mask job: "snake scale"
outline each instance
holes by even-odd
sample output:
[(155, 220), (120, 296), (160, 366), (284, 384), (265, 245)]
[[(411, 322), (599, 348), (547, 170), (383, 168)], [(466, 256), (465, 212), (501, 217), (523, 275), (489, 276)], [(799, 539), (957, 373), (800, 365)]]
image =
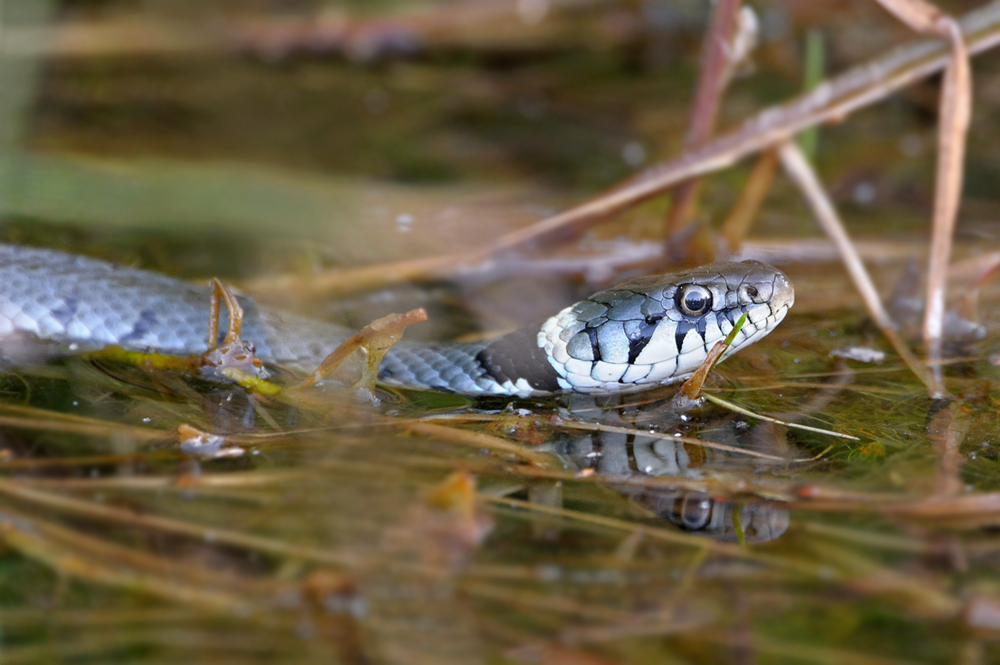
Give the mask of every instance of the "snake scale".
[[(744, 312), (748, 317), (726, 356), (764, 337), (782, 320), (794, 301), (794, 290), (784, 273), (756, 261), (718, 263), (688, 271), (637, 278), (569, 306), (543, 322), (484, 342), (423, 344), (401, 341), (386, 355), (378, 379), (386, 385), (477, 395), (535, 395), (569, 391), (588, 393), (630, 392), (680, 381), (697, 369), (715, 343), (724, 339)], [(41, 340), (68, 352), (93, 350), (109, 345), (174, 355), (191, 355), (205, 352), (210, 290), (165, 275), (56, 251), (15, 245), (0, 245), (0, 353), (10, 359), (22, 345)], [(242, 337), (254, 343), (261, 361), (301, 372), (312, 372), (324, 357), (352, 334), (348, 328), (256, 305), (250, 297), (239, 297), (245, 313)]]

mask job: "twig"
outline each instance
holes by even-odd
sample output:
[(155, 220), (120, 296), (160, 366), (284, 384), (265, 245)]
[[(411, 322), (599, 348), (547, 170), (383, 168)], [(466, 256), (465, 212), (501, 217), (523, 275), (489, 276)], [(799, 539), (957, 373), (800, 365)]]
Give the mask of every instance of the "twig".
[(426, 321), (428, 316), (423, 308), (417, 308), (401, 314), (393, 313), (374, 321), (342, 343), (324, 359), (318, 368), (297, 386), (298, 389), (306, 389), (329, 377), (338, 370), (347, 358), (360, 348), (366, 361), (360, 377), (352, 388), (362, 387), (373, 390), (381, 363), (385, 355), (402, 337), (406, 328), (413, 324)]
[(605, 425), (597, 423), (565, 422), (561, 425), (566, 428), (590, 431), (600, 431), (622, 433), (637, 437), (645, 437), (698, 446), (703, 448), (720, 450), (739, 455), (787, 463), (805, 463), (816, 461), (819, 457), (799, 458), (789, 458), (760, 452), (741, 447), (712, 442), (690, 437), (678, 436), (659, 432), (622, 427)]
[[(698, 85), (693, 103), (688, 131), (685, 142), (685, 150), (690, 151), (701, 147), (711, 136), (715, 127), (721, 98), (730, 78), (728, 74), (730, 43), (737, 28), (738, 18), (743, 0), (716, 0), (703, 48)], [(666, 220), (664, 247), (668, 258), (677, 253), (677, 235), (688, 226), (695, 209), (699, 184), (695, 178), (677, 186)]]
[(240, 338), (244, 313), (242, 308), (230, 289), (217, 278), (213, 278), (211, 288), (209, 322), (207, 348), (212, 349), (220, 345), (218, 335), (221, 306), (224, 302), (228, 311), (228, 327), (223, 343), (233, 343)]
[(929, 373), (914, 355), (900, 335), (885, 309), (870, 277), (848, 236), (832, 203), (810, 164), (794, 142), (788, 141), (780, 149), (779, 153), (784, 167), (789, 176), (801, 190), (820, 225), (837, 246), (844, 264), (854, 283), (870, 316), (909, 368), (925, 385), (934, 397), (943, 396), (943, 388)]
[(97, 504), (56, 493), (28, 487), (18, 482), (0, 479), (0, 494), (25, 502), (47, 507), (54, 510), (92, 519), (190, 537), (196, 539), (268, 553), (273, 555), (305, 560), (328, 565), (349, 565), (356, 562), (353, 557), (327, 549), (296, 545), (279, 540), (215, 527), (202, 525), (152, 514), (144, 514), (122, 508)]
[(970, 120), (972, 87), (969, 54), (961, 29), (955, 20), (924, 0), (877, 0), (885, 7), (915, 31), (947, 38), (951, 44), (951, 56), (946, 67), (940, 105), (940, 118), (933, 229), (923, 333), (928, 359), (932, 364), (935, 382), (941, 384), (941, 368), (936, 363), (942, 358), (942, 340), (945, 312), (944, 299), (954, 228), (960, 201), (966, 140)]
[(172, 562), (125, 548), (61, 526), (23, 517), (6, 510), (0, 514), (0, 531), (5, 543), (26, 556), (50, 567), (57, 572), (93, 582), (150, 594), (163, 598), (199, 606), (205, 609), (233, 612), (250, 609), (252, 602), (246, 596), (247, 589), (210, 588), (203, 572), (195, 566), (186, 571), (188, 579), (180, 579), (183, 567)]
[(959, 450), (970, 428), (970, 416), (964, 403), (960, 400), (947, 405), (931, 417), (928, 426), (928, 433), (932, 438), (935, 450), (940, 459), (934, 485), (934, 496), (957, 496), (965, 487), (961, 477), (961, 470), (966, 457)]
[[(708, 551), (714, 554), (727, 555), (738, 559), (753, 560), (788, 574), (810, 577), (820, 576), (832, 572), (815, 564), (790, 557), (777, 556), (757, 549), (707, 539), (691, 534), (641, 524), (644, 534), (647, 538)], [(631, 532), (641, 525), (616, 518), (563, 508), (546, 506), (517, 499), (479, 495), (480, 500), (500, 506), (509, 506), (533, 513), (547, 514), (611, 530)]]
[[(600, 221), (629, 207), (659, 194), (682, 181), (728, 167), (748, 155), (781, 143), (805, 128), (833, 119), (841, 120), (852, 112), (881, 100), (907, 85), (941, 70), (949, 63), (949, 48), (937, 40), (922, 40), (896, 49), (881, 57), (845, 72), (790, 102), (764, 110), (738, 128), (716, 139), (698, 150), (661, 165), (652, 167), (637, 177), (589, 201), (521, 230), (503, 236), (494, 243), (494, 251), (508, 249), (530, 242), (537, 242), (554, 235), (579, 234)], [(1000, 44), (1000, 1), (965, 15), (960, 22), (970, 54), (977, 54)]]
[(748, 234), (752, 222), (764, 200), (769, 190), (778, 164), (777, 153), (773, 150), (768, 150), (761, 155), (752, 170), (746, 184), (731, 211), (722, 224), (721, 231), (723, 236), (726, 241), (729, 252), (734, 253), (738, 251)]
[[(879, 58), (854, 68), (787, 103), (766, 109), (737, 128), (717, 138), (698, 150), (649, 169), (638, 176), (581, 204), (520, 230), (509, 233), (491, 242), (490, 247), (478, 252), (446, 255), (370, 267), (360, 285), (346, 285), (336, 271), (318, 275), (306, 287), (307, 293), (320, 294), (335, 290), (370, 288), (406, 281), (438, 278), (461, 273), (501, 252), (529, 244), (580, 235), (599, 222), (660, 194), (683, 181), (729, 167), (747, 156), (784, 142), (803, 129), (834, 119), (841, 119), (853, 112), (886, 98), (905, 86), (944, 69), (950, 60), (949, 46), (937, 40), (920, 40), (900, 47)], [(1000, 4), (1000, 0), (968, 14), (960, 22), (970, 55), (980, 53), (1000, 44)]]
[[(558, 424), (559, 428), (576, 430), (621, 433), (637, 437), (645, 437), (687, 444), (704, 448), (720, 450), (740, 455), (788, 463), (806, 463), (819, 460), (827, 451), (823, 451), (820, 455), (807, 458), (790, 458), (759, 452), (742, 447), (701, 440), (693, 437), (680, 436), (659, 432), (626, 427), (561, 419)], [(423, 420), (434, 422), (491, 422), (496, 419), (491, 416), (478, 416), (474, 414), (462, 414), (451, 417), (447, 415), (429, 416)], [(524, 450), (524, 445), (518, 447)], [(518, 444), (509, 444), (513, 446)]]
[[(942, 359), (942, 337), (945, 314), (944, 299), (955, 224), (960, 200), (963, 177), (965, 148), (971, 113), (971, 78), (969, 58), (960, 31), (953, 21), (949, 21), (948, 27), (952, 34), (954, 53), (952, 63), (946, 71), (941, 101), (935, 200), (934, 227), (928, 276), (928, 288), (923, 332), (929, 360), (933, 363)], [(940, 372), (939, 365), (934, 365), (935, 371)]]
[(701, 365), (683, 384), (678, 394), (678, 398), (689, 400), (697, 400), (708, 375), (731, 345), (739, 332), (745, 324), (748, 314), (744, 312), (725, 339), (715, 344)]
[[(740, 406), (709, 394), (704, 394), (705, 399), (722, 407), (753, 418), (775, 423), (783, 426), (827, 435), (851, 440), (860, 441), (858, 437), (837, 432), (781, 420), (753, 412)], [(830, 449), (827, 449), (815, 457), (800, 461), (812, 461), (818, 459)]]
[(549, 455), (533, 451), (522, 445), (495, 436), (432, 423), (425, 418), (424, 422), (408, 424), (405, 428), (415, 433), (433, 437), (439, 440), (458, 445), (467, 446), (482, 450), (484, 449), (513, 456), (535, 465), (544, 467), (550, 466), (553, 460)]
[(139, 442), (167, 441), (174, 437), (172, 431), (139, 427), (98, 420), (95, 419), (91, 422), (78, 422), (62, 420), (57, 416), (43, 420), (36, 417), (30, 417), (24, 418), (12, 416), (0, 416), (0, 427), (33, 431), (61, 432), (83, 436), (106, 438), (117, 436), (127, 437)]

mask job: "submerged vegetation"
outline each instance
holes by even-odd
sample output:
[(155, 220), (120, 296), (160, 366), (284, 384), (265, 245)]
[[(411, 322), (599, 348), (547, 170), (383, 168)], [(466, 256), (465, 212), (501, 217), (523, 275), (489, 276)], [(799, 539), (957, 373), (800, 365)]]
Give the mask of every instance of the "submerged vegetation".
[[(603, 0), (304, 2), (278, 10), (269, 2), (14, 2), (3, 8), (0, 198), (4, 241), (64, 249), (202, 281), (218, 276), (217, 298), (238, 309), (230, 283), (264, 301), (362, 330), (312, 381), (272, 367), (265, 377), (235, 327), (226, 338), (228, 353), (191, 361), (111, 350), (4, 364), (0, 384), (0, 663), (528, 663), (588, 665), (659, 662), (890, 663), (986, 663), (1000, 660), (1000, 341), (996, 172), (1000, 5), (952, 1), (939, 7), (962, 20), (966, 39), (916, 1), (819, 3), (772, 3), (742, 14), (738, 3)], [(624, 397), (480, 398), (375, 387), (373, 369), (397, 336), (477, 340), (547, 316), (583, 295), (632, 276), (714, 257), (757, 258), (780, 266), (796, 286), (796, 307), (773, 333), (691, 384), (682, 410), (675, 385)], [(745, 33), (757, 23), (757, 43), (739, 63), (702, 49), (714, 36)], [(967, 156), (961, 155), (965, 70), (958, 64), (966, 46), (978, 56)], [(951, 261), (924, 274), (928, 257), (952, 234), (946, 215), (963, 193)], [(947, 286), (946, 311), (925, 317), (925, 294)], [(786, 139), (813, 128), (808, 157)]]

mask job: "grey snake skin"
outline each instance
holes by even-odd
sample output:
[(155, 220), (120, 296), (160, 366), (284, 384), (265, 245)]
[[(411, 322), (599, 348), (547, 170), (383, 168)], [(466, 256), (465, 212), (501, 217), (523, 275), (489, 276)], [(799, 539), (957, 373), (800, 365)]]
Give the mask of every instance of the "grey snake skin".
[[(690, 375), (703, 361), (709, 349), (728, 334), (744, 312), (748, 318), (726, 356), (766, 336), (783, 318), (794, 301), (794, 290), (783, 273), (762, 263), (719, 263), (675, 274), (643, 277), (599, 293), (564, 309), (544, 322), (486, 342), (425, 344), (399, 342), (385, 358), (378, 379), (386, 385), (477, 395), (535, 395), (569, 391), (588, 393), (629, 392), (680, 381)], [(42, 340), (70, 352), (93, 350), (109, 345), (174, 355), (205, 353), (209, 289), (162, 275), (52, 250), (0, 244), (0, 353), (10, 359), (19, 345)], [(253, 342), (261, 361), (305, 373), (313, 371), (320, 361), (353, 333), (347, 328), (256, 305), (249, 297), (239, 297), (245, 312), (243, 338)]]

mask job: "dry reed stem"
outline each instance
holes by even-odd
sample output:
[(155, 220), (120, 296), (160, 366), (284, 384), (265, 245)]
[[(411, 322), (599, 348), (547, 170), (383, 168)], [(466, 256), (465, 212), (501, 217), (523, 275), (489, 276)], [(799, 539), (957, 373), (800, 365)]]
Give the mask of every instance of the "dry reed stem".
[(962, 602), (957, 598), (939, 590), (934, 584), (920, 579), (910, 571), (898, 571), (882, 564), (861, 553), (855, 548), (842, 546), (825, 539), (813, 539), (805, 540), (805, 545), (816, 552), (825, 563), (842, 571), (845, 587), (869, 595), (894, 595), (910, 612), (930, 618), (944, 620), (956, 618), (962, 609)]
[(15, 481), (0, 479), (0, 494), (25, 502), (43, 506), (69, 514), (140, 528), (166, 532), (215, 543), (336, 566), (356, 564), (356, 560), (331, 550), (293, 545), (276, 539), (262, 537), (211, 526), (207, 526), (155, 515), (138, 513), (127, 509), (104, 505), (30, 487)]
[[(753, 418), (780, 425), (784, 427), (817, 433), (849, 440), (860, 441), (858, 437), (830, 430), (804, 425), (799, 423), (782, 420), (757, 413), (711, 394), (705, 394), (705, 399), (717, 405), (740, 414)], [(820, 459), (829, 449), (829, 447), (817, 456), (804, 461), (814, 461)]]
[(640, 528), (648, 539), (687, 546), (714, 554), (759, 562), (781, 572), (809, 577), (823, 577), (829, 575), (829, 569), (822, 564), (809, 562), (786, 556), (774, 555), (762, 550), (748, 548), (738, 544), (718, 541), (679, 531), (639, 524), (616, 518), (603, 516), (565, 508), (546, 506), (517, 499), (481, 496), (482, 500), (500, 506), (508, 506), (528, 512), (547, 514), (598, 527), (631, 533)]
[[(630, 436), (650, 438), (676, 442), (698, 446), (703, 448), (720, 450), (740, 455), (785, 463), (805, 463), (819, 460), (823, 455), (806, 458), (790, 458), (768, 454), (740, 447), (700, 440), (692, 437), (681, 436), (648, 430), (569, 420), (561, 420), (557, 428), (587, 431), (622, 433)], [(455, 416), (429, 416), (424, 419), (425, 422), (495, 422), (495, 416), (478, 416), (474, 414), (462, 414)], [(519, 445), (508, 442), (513, 446)]]
[(877, 0), (882, 6), (915, 31), (942, 36), (941, 22), (945, 17), (939, 9), (924, 0)]
[(965, 149), (971, 113), (972, 84), (968, 50), (961, 29), (955, 20), (924, 0), (877, 0), (886, 8), (915, 31), (948, 39), (951, 43), (952, 55), (946, 67), (941, 95), (933, 225), (923, 335), (927, 354), (936, 383), (941, 385), (941, 369), (938, 363), (942, 357), (942, 340), (945, 311), (945, 294), (953, 236), (961, 195)]
[(293, 471), (266, 471), (258, 469), (251, 471), (178, 476), (108, 476), (81, 478), (22, 478), (18, 482), (31, 486), (62, 490), (83, 490), (112, 489), (142, 491), (175, 489), (179, 491), (190, 492), (203, 488), (212, 489), (252, 488), (258, 491), (263, 487), (281, 484), (291, 484), (314, 475), (314, 471), (307, 470)]
[[(951, 62), (952, 50), (937, 40), (919, 40), (901, 47), (826, 81), (812, 90), (788, 102), (766, 109), (736, 128), (713, 140), (700, 149), (648, 169), (634, 178), (570, 209), (495, 239), (488, 248), (475, 252), (437, 256), (367, 267), (358, 271), (327, 271), (302, 284), (303, 292), (315, 295), (381, 287), (406, 281), (433, 279), (457, 274), (502, 252), (531, 244), (578, 236), (596, 224), (657, 195), (686, 180), (727, 168), (750, 155), (783, 143), (802, 130), (832, 120), (839, 120), (858, 110), (886, 98), (905, 86), (941, 71)], [(960, 22), (969, 54), (977, 54), (1000, 45), (1000, 2), (994, 2), (964, 16)]]
[(695, 438), (637, 429), (599, 424), (600, 423), (564, 422), (563, 427), (577, 430), (621, 433), (637, 437), (645, 437), (691, 445), (708, 449), (719, 450), (738, 455), (790, 464), (797, 463), (808, 463), (819, 460), (823, 455), (806, 458), (790, 458), (760, 452), (745, 448), (707, 441)]
[(862, 493), (815, 485), (800, 486), (796, 493), (799, 497), (787, 502), (789, 509), (825, 512), (878, 513), (889, 517), (921, 520), (925, 526), (933, 522), (935, 526), (967, 529), (1000, 524), (1000, 492), (986, 492), (953, 496), (923, 496)]
[(782, 163), (791, 180), (797, 185), (807, 201), (821, 227), (837, 246), (844, 264), (861, 297), (867, 311), (877, 326), (912, 372), (920, 379), (935, 398), (943, 395), (943, 387), (934, 379), (911, 351), (898, 332), (894, 323), (885, 309), (871, 279), (840, 220), (831, 200), (826, 193), (815, 172), (800, 148), (793, 141), (787, 141), (781, 147), (779, 152)]
[(723, 631), (711, 630), (702, 632), (706, 641), (723, 644), (743, 650), (746, 655), (745, 662), (794, 662), (809, 663), (813, 665), (842, 665), (846, 663), (853, 665), (912, 665), (912, 661), (870, 655), (866, 653), (839, 648), (822, 647), (812, 643), (796, 643), (765, 638), (757, 636), (734, 635)]
[(428, 316), (423, 308), (417, 308), (401, 314), (393, 313), (375, 320), (341, 344), (325, 358), (316, 370), (299, 384), (296, 389), (301, 390), (308, 389), (337, 372), (345, 361), (356, 351), (361, 350), (366, 360), (366, 365), (361, 376), (354, 384), (353, 389), (362, 388), (373, 389), (382, 360), (387, 352), (401, 339), (406, 328), (413, 324), (426, 321)]
[(233, 343), (239, 340), (243, 322), (244, 312), (230, 289), (217, 278), (213, 278), (211, 288), (209, 322), (207, 348), (211, 350), (219, 346), (218, 329), (221, 312), (221, 303), (225, 304), (229, 313), (229, 321), (227, 331), (223, 343)]
[[(730, 44), (737, 29), (742, 0), (718, 0), (714, 6), (704, 43), (699, 71), (699, 79), (691, 111), (688, 132), (685, 139), (685, 151), (691, 151), (701, 147), (711, 136), (715, 127), (721, 99), (730, 79)], [(696, 178), (681, 184), (675, 189), (673, 199), (667, 214), (664, 239), (667, 256), (678, 253), (675, 246), (676, 235), (688, 226), (696, 208), (699, 183)]]
[[(709, 352), (705, 359), (692, 376), (683, 383), (679, 391), (678, 395), (692, 401), (697, 400), (702, 390), (705, 381), (709, 374), (721, 357), (729, 347), (731, 342), (728, 337), (724, 342), (717, 342)], [(738, 323), (734, 331), (739, 330), (741, 323)], [(745, 321), (745, 313), (739, 322)]]
[(184, 458), (183, 454), (178, 451), (158, 451), (154, 452), (113, 454), (106, 454), (74, 457), (34, 458), (28, 457), (0, 460), (0, 471), (19, 469), (48, 470), (59, 469), (63, 470), (86, 466), (90, 468), (115, 466), (139, 462), (150, 463), (158, 462), (175, 461)]
[(959, 400), (944, 407), (931, 417), (927, 427), (928, 431), (933, 440), (934, 448), (940, 459), (934, 483), (934, 496), (956, 496), (964, 490), (965, 484), (961, 476), (961, 471), (966, 459), (960, 452), (960, 448), (971, 426), (969, 413), (963, 402)]
[(867, 530), (859, 528), (838, 526), (821, 522), (804, 520), (796, 526), (807, 533), (820, 535), (833, 539), (846, 542), (852, 545), (892, 552), (899, 552), (926, 555), (932, 551), (932, 545), (926, 541), (917, 538)]
[(603, 607), (583, 599), (522, 590), (515, 587), (495, 585), (483, 583), (466, 583), (461, 586), (462, 593), (478, 599), (506, 603), (521, 612), (532, 611), (540, 611), (545, 613), (578, 617), (600, 622), (622, 622), (628, 615), (625, 610), (611, 607)]
[[(942, 336), (945, 313), (944, 301), (953, 236), (962, 189), (964, 157), (971, 112), (971, 73), (967, 50), (959, 28), (952, 22), (948, 22), (955, 55), (945, 74), (941, 102), (935, 199), (934, 230), (931, 247), (924, 326), (924, 336), (929, 362), (934, 363), (942, 359)], [(940, 372), (940, 366), (935, 364), (935, 371)]]
[(5, 544), (17, 550), (23, 555), (46, 565), (62, 574), (101, 584), (150, 594), (167, 599), (200, 606), (207, 609), (235, 612), (248, 610), (251, 603), (242, 594), (206, 588), (204, 583), (181, 583), (173, 576), (164, 576), (161, 571), (136, 569), (123, 566), (121, 560), (109, 566), (108, 555), (115, 554), (126, 560), (147, 556), (58, 526), (23, 517), (4, 511), (0, 516), (0, 534)]
[[(584, 203), (526, 228), (503, 236), (494, 243), (494, 251), (509, 249), (530, 242), (538, 242), (551, 236), (578, 235), (598, 222), (631, 206), (655, 196), (682, 181), (728, 167), (749, 155), (782, 143), (802, 130), (830, 120), (841, 120), (852, 112), (881, 100), (907, 85), (944, 69), (950, 61), (950, 54), (945, 46), (936, 41), (922, 40), (896, 49), (883, 56), (826, 81), (809, 92), (786, 103), (764, 110), (737, 128), (707, 144), (703, 148), (666, 163), (651, 167), (631, 180)], [(970, 54), (975, 54), (1000, 45), (1000, 1), (965, 15), (961, 21)]]
[(552, 466), (553, 458), (549, 455), (532, 451), (517, 443), (488, 434), (439, 425), (424, 421), (406, 425), (406, 429), (412, 432), (433, 437), (443, 442), (501, 453), (513, 456), (531, 464), (543, 467)]
[(991, 252), (991, 253), (975, 256), (952, 263), (949, 267), (949, 280), (955, 280), (971, 282), (978, 288), (997, 276), (1000, 271), (1000, 252)]
[(947, 497), (931, 497), (880, 507), (880, 511), (890, 515), (928, 520), (933, 519), (951, 522), (958, 520), (991, 520), (993, 524), (1000, 522), (1000, 492), (989, 492)]
[(729, 214), (721, 225), (721, 233), (727, 244), (728, 249), (732, 254), (739, 250), (747, 236), (753, 220), (756, 216), (768, 192), (778, 165), (778, 156), (776, 150), (767, 150), (759, 158), (752, 169), (746, 184)]
[(35, 418), (24, 418), (12, 416), (0, 416), (0, 427), (32, 431), (59, 432), (91, 437), (109, 438), (115, 436), (124, 436), (143, 443), (169, 440), (176, 437), (173, 431), (159, 430), (151, 428), (145, 428), (95, 420), (91, 423), (66, 421), (56, 418), (49, 420), (39, 420)]

